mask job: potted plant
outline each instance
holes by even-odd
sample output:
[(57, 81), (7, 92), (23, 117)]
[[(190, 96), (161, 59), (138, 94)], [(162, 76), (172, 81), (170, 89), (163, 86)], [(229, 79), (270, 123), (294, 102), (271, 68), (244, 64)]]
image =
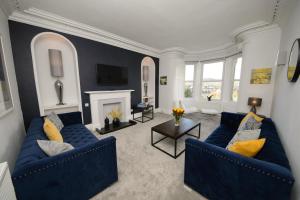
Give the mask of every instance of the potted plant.
[(180, 120), (184, 113), (184, 109), (182, 108), (173, 108), (172, 113), (173, 111), (173, 115), (175, 118), (175, 126), (179, 126), (180, 124)]
[(211, 101), (213, 96), (214, 96), (214, 94), (210, 94), (212, 95), (207, 96), (207, 100), (210, 101)]
[(122, 112), (118, 109), (114, 109), (108, 114), (112, 117), (113, 121), (112, 119), (113, 126), (117, 127), (118, 126), (120, 125), (120, 119), (122, 115)]

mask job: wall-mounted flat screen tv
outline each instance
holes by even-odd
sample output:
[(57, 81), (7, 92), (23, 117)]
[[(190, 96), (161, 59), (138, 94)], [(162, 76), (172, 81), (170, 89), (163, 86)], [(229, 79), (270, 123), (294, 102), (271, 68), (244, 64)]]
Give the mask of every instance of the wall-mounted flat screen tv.
[(117, 66), (102, 64), (97, 64), (97, 80), (98, 84), (107, 86), (122, 85), (127, 85), (128, 83), (128, 68), (126, 67)]

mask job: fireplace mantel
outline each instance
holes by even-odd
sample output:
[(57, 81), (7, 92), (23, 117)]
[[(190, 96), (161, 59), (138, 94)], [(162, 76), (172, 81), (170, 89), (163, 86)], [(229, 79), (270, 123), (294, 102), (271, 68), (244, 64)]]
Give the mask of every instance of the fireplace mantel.
[(131, 117), (131, 93), (135, 90), (113, 90), (109, 91), (87, 91), (83, 93), (90, 95), (90, 105), (92, 120), (92, 129), (94, 130), (97, 128), (102, 128), (104, 125), (104, 105), (118, 102), (121, 104), (122, 108), (123, 117), (122, 121), (127, 121), (132, 118)]
[(90, 94), (94, 94), (109, 93), (121, 93), (128, 92), (132, 92), (135, 90), (112, 90), (108, 91), (87, 91), (83, 93)]

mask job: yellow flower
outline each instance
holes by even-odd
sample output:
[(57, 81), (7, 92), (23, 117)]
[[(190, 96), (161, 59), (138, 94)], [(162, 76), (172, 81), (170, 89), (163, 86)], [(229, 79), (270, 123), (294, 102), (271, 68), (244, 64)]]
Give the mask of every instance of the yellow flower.
[(173, 114), (178, 116), (183, 115), (184, 111), (184, 109), (182, 108), (178, 108), (174, 107), (172, 110)]

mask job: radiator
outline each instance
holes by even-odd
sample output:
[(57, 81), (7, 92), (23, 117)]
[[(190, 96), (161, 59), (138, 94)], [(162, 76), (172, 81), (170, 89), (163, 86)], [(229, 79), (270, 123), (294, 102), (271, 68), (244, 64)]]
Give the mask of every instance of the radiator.
[(16, 198), (14, 188), (12, 182), (11, 177), (8, 166), (7, 162), (3, 162), (5, 163), (0, 163), (0, 200), (16, 200)]

